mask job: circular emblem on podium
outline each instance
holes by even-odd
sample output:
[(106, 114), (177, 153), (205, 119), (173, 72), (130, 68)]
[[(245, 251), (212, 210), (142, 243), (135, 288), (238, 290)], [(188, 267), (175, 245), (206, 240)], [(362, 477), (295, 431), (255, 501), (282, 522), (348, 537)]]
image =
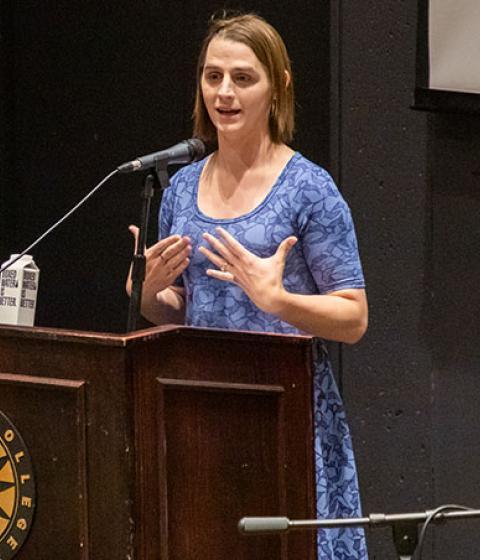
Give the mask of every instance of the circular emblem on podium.
[(0, 560), (11, 560), (19, 551), (27, 537), (32, 524), (35, 502), (35, 489), (34, 478), (31, 460), (28, 451), (20, 434), (7, 417), (0, 410)]

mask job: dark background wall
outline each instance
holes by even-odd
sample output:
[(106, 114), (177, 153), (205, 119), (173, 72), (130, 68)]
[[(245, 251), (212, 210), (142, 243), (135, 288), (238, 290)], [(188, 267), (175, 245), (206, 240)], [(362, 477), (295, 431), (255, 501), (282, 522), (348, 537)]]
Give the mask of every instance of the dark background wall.
[[(358, 346), (338, 350), (344, 393), (355, 441), (365, 512), (419, 511), (447, 502), (478, 506), (480, 465), (477, 370), (480, 366), (478, 328), (480, 263), (476, 253), (480, 243), (479, 211), (480, 207), (480, 120), (475, 116), (427, 114), (411, 110), (414, 89), (417, 10), (416, 0), (308, 1), (300, 5), (262, 0), (225, 5), (259, 12), (275, 25), (284, 38), (292, 58), (298, 93), (298, 131), (294, 146), (332, 171), (353, 211), (367, 279), (371, 321), (369, 332)], [(225, 4), (213, 1), (196, 2), (16, 2), (4, 0), (1, 5), (0, 160), (0, 260), (24, 248), (119, 163), (190, 137), (195, 60), (209, 15)], [(140, 177), (116, 177), (66, 223), (32, 252), (41, 271), (37, 324), (91, 330), (125, 331), (127, 302), (123, 287), (132, 247), (127, 228), (139, 215)], [(452, 523), (433, 530), (426, 557), (461, 560), (475, 558), (480, 545), (478, 522)], [(377, 529), (368, 533), (371, 559), (396, 558), (389, 531)], [(155, 236), (153, 215), (151, 237)]]
[[(42, 4), (4, 1), (2, 5), (4, 80), (3, 115), (6, 150), (2, 154), (2, 192), (8, 201), (2, 239), (2, 255), (17, 252), (34, 239), (83, 196), (105, 175), (122, 162), (170, 145), (191, 135), (191, 116), (194, 91), (196, 58), (210, 15), (222, 6), (219, 2), (181, 3), (151, 1), (98, 3), (61, 1)], [(125, 331), (127, 307), (124, 285), (132, 244), (127, 226), (139, 219), (140, 207), (141, 176), (127, 176), (112, 180), (80, 211), (32, 252), (41, 270), (38, 316), (38, 324), (101, 330)], [(328, 97), (328, 4), (312, 2), (300, 11), (292, 7), (278, 15), (274, 5), (263, 7), (262, 14), (275, 22), (289, 44), (296, 74), (303, 76), (299, 99), (298, 143), (311, 158), (324, 159), (328, 151), (328, 104), (318, 102)], [(322, 23), (323, 34), (313, 25), (302, 31), (302, 40), (297, 39), (305, 21)], [(310, 51), (312, 44), (322, 56), (311, 60)], [(254, 2), (244, 2), (246, 10), (257, 7)]]

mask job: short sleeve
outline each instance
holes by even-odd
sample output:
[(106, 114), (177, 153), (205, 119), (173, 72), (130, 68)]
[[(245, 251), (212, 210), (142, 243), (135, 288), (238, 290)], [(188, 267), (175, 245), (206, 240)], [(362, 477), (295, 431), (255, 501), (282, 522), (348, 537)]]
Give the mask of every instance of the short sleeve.
[(313, 174), (302, 186), (302, 204), (298, 216), (299, 221), (298, 225), (301, 245), (307, 265), (320, 293), (326, 293), (342, 289), (357, 288), (364, 288), (365, 284), (354, 227), (349, 207), (341, 195), (329, 174), (321, 168), (321, 172)]
[(158, 236), (160, 240), (170, 235), (173, 219), (173, 192), (171, 187), (164, 190), (161, 203), (159, 215), (158, 226)]
[[(174, 186), (176, 179), (175, 175), (171, 180), (171, 186), (170, 186), (164, 190), (159, 213), (158, 226), (158, 235), (159, 239), (163, 239), (172, 234), (172, 228), (174, 213), (174, 205), (175, 191)], [(174, 285), (178, 287), (183, 287), (184, 284), (181, 276), (175, 280)]]

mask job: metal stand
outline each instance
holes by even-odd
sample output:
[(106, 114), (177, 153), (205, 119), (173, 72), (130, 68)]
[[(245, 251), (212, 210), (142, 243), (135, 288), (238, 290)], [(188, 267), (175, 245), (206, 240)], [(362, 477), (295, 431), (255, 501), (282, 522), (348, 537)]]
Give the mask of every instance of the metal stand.
[(140, 220), (138, 241), (132, 261), (132, 287), (129, 305), (127, 324), (127, 333), (136, 330), (141, 316), (141, 308), (142, 292), (146, 269), (145, 248), (146, 244), (151, 202), (154, 192), (154, 188), (158, 188), (162, 194), (163, 190), (169, 186), (169, 179), (167, 169), (167, 161), (156, 161), (156, 166), (154, 170), (150, 170), (144, 178), (142, 194), (141, 194), (143, 201)]
[(435, 523), (457, 519), (480, 518), (480, 510), (466, 509), (459, 511), (438, 512), (434, 510), (417, 513), (393, 514), (371, 514), (367, 517), (357, 518), (314, 520), (291, 520), (286, 517), (246, 517), (239, 520), (238, 529), (243, 534), (269, 534), (294, 530), (311, 530), (347, 527), (378, 527), (391, 526), (393, 531), (393, 538), (399, 560), (412, 560), (418, 545), (418, 537), (417, 528), (418, 524), (428, 521)]

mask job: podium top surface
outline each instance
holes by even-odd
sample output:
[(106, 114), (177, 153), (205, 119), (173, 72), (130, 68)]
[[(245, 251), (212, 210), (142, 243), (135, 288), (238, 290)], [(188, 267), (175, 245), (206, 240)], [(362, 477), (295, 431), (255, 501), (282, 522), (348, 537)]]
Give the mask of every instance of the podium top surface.
[(203, 338), (209, 338), (213, 337), (232, 340), (257, 338), (265, 341), (296, 345), (309, 345), (314, 337), (307, 335), (298, 335), (256, 332), (238, 331), (172, 325), (167, 325), (154, 327), (127, 333), (119, 333), (85, 331), (46, 327), (28, 327), (0, 325), (0, 338), (6, 338), (47, 340), (119, 347), (127, 347), (136, 343), (174, 336), (183, 336)]

